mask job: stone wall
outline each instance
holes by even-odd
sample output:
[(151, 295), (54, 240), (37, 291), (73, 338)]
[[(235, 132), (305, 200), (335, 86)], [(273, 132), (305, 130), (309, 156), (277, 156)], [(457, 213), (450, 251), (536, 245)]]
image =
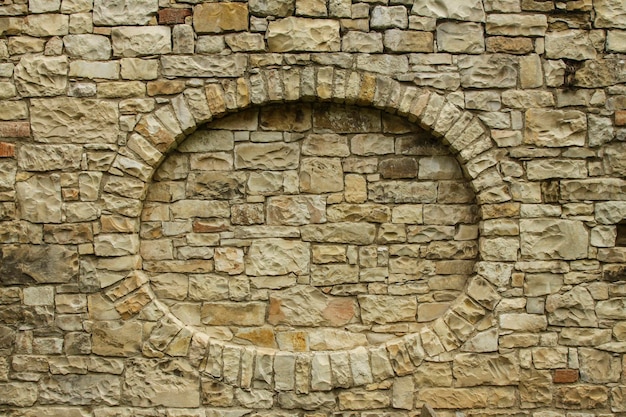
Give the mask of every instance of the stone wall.
[(203, 417), (270, 416), (415, 417), (427, 403), (441, 416), (620, 417), (626, 413), (626, 81), (626, 6), (622, 0), (253, 0), (237, 2), (183, 0), (0, 0), (0, 415), (11, 417)]

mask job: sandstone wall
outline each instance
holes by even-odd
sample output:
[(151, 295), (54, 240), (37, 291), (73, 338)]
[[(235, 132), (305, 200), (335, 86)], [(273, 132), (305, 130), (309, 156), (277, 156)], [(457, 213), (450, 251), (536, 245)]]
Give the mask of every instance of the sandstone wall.
[(621, 0), (254, 0), (235, 2), (191, 0), (0, 0), (0, 416), (56, 417), (417, 416), (426, 403), (442, 416), (619, 417), (626, 413), (626, 89), (626, 4)]

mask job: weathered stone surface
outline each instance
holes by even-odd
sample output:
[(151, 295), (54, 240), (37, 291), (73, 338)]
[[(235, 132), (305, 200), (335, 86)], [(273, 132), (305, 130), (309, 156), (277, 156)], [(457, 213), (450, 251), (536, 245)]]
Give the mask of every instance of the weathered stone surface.
[(269, 0), (250, 0), (249, 4), (250, 12), (255, 15), (262, 16), (269, 16), (284, 17), (292, 15), (295, 10), (295, 0), (277, 0), (273, 1)]
[(308, 193), (322, 193), (342, 191), (344, 186), (342, 166), (340, 160), (336, 158), (303, 158), (301, 162), (300, 171), (300, 191)]
[(364, 323), (376, 323), (381, 324), (405, 321), (415, 321), (417, 313), (417, 300), (413, 297), (370, 296), (358, 296), (361, 309), (361, 317)]
[(383, 52), (383, 35), (379, 33), (369, 33), (357, 31), (348, 31), (342, 38), (341, 50), (344, 52), (378, 53)]
[(482, 26), (476, 23), (468, 23), (446, 22), (441, 24), (437, 28), (437, 43), (439, 50), (443, 52), (460, 53), (475, 54), (484, 52), (485, 48), (484, 38)]
[(202, 306), (201, 315), (201, 319), (204, 324), (215, 325), (220, 326), (224, 325), (247, 326), (258, 326), (263, 324), (265, 320), (266, 308), (263, 303), (255, 302), (244, 302), (240, 303), (234, 302), (214, 302), (212, 303), (206, 303)]
[(281, 196), (279, 197), (272, 197), (268, 199), (267, 206), (267, 220), (268, 224), (292, 225), (291, 226), (315, 223), (324, 223), (326, 220), (326, 201), (320, 196)]
[(66, 98), (57, 98), (53, 99), (39, 99), (31, 100), (31, 125), (34, 137), (38, 142), (57, 143), (66, 143), (68, 140), (73, 143), (116, 143), (119, 129), (117, 106), (110, 102), (101, 100)]
[(343, 222), (320, 225), (306, 225), (301, 228), (302, 240), (309, 241), (335, 243), (370, 244), (373, 242), (376, 234), (376, 227), (372, 224)]
[(94, 24), (101, 26), (141, 25), (147, 24), (156, 13), (158, 9), (158, 0), (140, 0), (132, 2), (128, 2), (123, 0), (115, 0), (111, 1), (105, 0), (94, 0), (93, 7), (93, 18)]
[(37, 400), (38, 389), (36, 383), (26, 382), (9, 382), (5, 383), (0, 383), (0, 404), (19, 407), (29, 407), (34, 405)]
[(198, 407), (200, 403), (200, 396), (198, 374), (185, 360), (163, 360), (141, 359), (131, 359), (126, 366), (122, 397), (134, 406), (145, 407), (165, 406), (170, 407)]
[(416, 31), (405, 31), (397, 29), (392, 29), (385, 32), (383, 43), (384, 47), (393, 52), (433, 52), (434, 48), (433, 43), (433, 33)]
[(544, 36), (548, 27), (547, 17), (542, 14), (529, 15), (515, 14), (488, 14), (486, 22), (486, 32), (491, 35), (518, 36)]
[(527, 220), (520, 220), (521, 251), (523, 256), (530, 256), (534, 259), (578, 259), (586, 257), (588, 252), (588, 232), (581, 222), (564, 220), (539, 219)]
[(333, 20), (313, 19), (308, 19), (292, 17), (270, 22), (268, 27), (267, 38), (270, 51), (275, 52), (307, 51), (326, 52), (339, 51), (340, 47), (339, 22)]
[(53, 375), (45, 377), (40, 383), (40, 387), (39, 400), (41, 404), (53, 404), (86, 405), (92, 404), (113, 405), (119, 404), (122, 384), (119, 376), (109, 375), (101, 375), (94, 374), (90, 375)]
[(608, 401), (608, 388), (602, 386), (584, 385), (576, 385), (574, 386), (564, 386), (556, 388), (555, 397), (555, 405), (559, 408), (578, 410), (583, 409), (595, 409)]
[(596, 56), (596, 51), (588, 37), (588, 32), (576, 30), (568, 30), (548, 33), (545, 38), (546, 56), (552, 59), (564, 58), (568, 59), (581, 60), (594, 59)]
[(435, 1), (419, 0), (413, 3), (412, 14), (441, 19), (452, 19), (462, 21), (469, 21), (482, 22), (486, 19), (482, 2), (474, 0), (466, 2), (448, 2), (443, 0)]
[(113, 28), (111, 32), (111, 37), (114, 56), (129, 57), (164, 54), (171, 52), (171, 33), (170, 28), (162, 26), (157, 26), (153, 27), (123, 27)]
[(142, 334), (142, 327), (140, 323), (136, 322), (127, 322), (129, 323), (106, 321), (95, 322), (92, 331), (92, 350), (94, 354), (105, 356), (132, 356), (141, 350)]
[(2, 249), (2, 263), (0, 276), (4, 284), (25, 284), (34, 282), (39, 283), (65, 283), (76, 277), (78, 273), (78, 256), (77, 252), (60, 245), (5, 245)]
[(35, 175), (25, 181), (16, 183), (16, 193), (18, 198), (21, 203), (19, 211), (20, 218), (37, 223), (60, 223), (62, 219), (61, 207), (62, 203), (61, 198), (61, 190), (60, 179), (58, 175), (52, 175), (48, 176), (40, 175)]
[(68, 58), (63, 56), (57, 57), (33, 56), (24, 56), (15, 67), (14, 74), (16, 81), (16, 86), (19, 93), (26, 97), (56, 96), (64, 93), (67, 87), (68, 83), (67, 75), (68, 71)]
[(351, 321), (356, 313), (356, 306), (354, 301), (343, 297), (334, 297), (325, 295), (319, 290), (312, 287), (296, 287), (272, 293), (270, 297), (270, 303), (268, 319), (269, 323), (276, 325), (283, 324), (301, 326), (342, 326)]
[(419, 391), (419, 400), (423, 401), (435, 408), (442, 409), (455, 409), (478, 408), (490, 407), (501, 408), (512, 407), (516, 400), (515, 391), (512, 387), (477, 387), (475, 388), (426, 388)]
[(453, 365), (453, 374), (460, 386), (476, 386), (488, 383), (498, 385), (516, 385), (520, 380), (520, 368), (517, 359), (514, 355), (488, 355), (460, 354), (455, 357)]
[(309, 244), (301, 242), (279, 239), (267, 239), (260, 241), (255, 240), (249, 250), (247, 255), (246, 266), (246, 273), (253, 276), (272, 275), (283, 275), (291, 273), (298, 275), (303, 275), (309, 273)]
[(64, 45), (69, 56), (87, 60), (106, 60), (110, 58), (111, 54), (111, 43), (108, 37), (99, 35), (84, 34), (80, 35), (69, 35), (64, 38)]
[(619, 0), (601, 0), (593, 4), (596, 14), (595, 21), (596, 27), (611, 28), (615, 27), (626, 28), (626, 7)]
[(369, 194), (369, 198), (375, 202), (385, 203), (391, 201), (395, 203), (432, 203), (436, 201), (437, 190), (437, 186), (435, 182), (414, 182), (392, 181), (381, 181), (368, 184)]
[(182, 55), (177, 55), (161, 56), (161, 62), (163, 75), (167, 76), (190, 77), (235, 77), (243, 75), (246, 63), (245, 56), (234, 54), (232, 55), (215, 57), (215, 56), (208, 57), (199, 55), (188, 56)]
[(198, 33), (219, 33), (229, 31), (240, 31), (248, 29), (248, 7), (246, 4), (231, 2), (225, 3), (205, 3), (195, 7), (193, 18), (194, 29)]
[(459, 62), (459, 67), (461, 71), (461, 83), (463, 87), (474, 88), (490, 88), (494, 87), (505, 88), (516, 87), (518, 75), (518, 70), (516, 62), (509, 56), (497, 54), (488, 54), (488, 55), (460, 57)]
[(235, 168), (244, 168), (276, 170), (294, 169), (298, 167), (300, 150), (296, 144), (274, 143), (247, 143), (235, 146)]
[(576, 86), (592, 88), (608, 86), (624, 82), (626, 79), (626, 63), (620, 60), (609, 58), (585, 61), (580, 69), (577, 70), (574, 76), (574, 83)]

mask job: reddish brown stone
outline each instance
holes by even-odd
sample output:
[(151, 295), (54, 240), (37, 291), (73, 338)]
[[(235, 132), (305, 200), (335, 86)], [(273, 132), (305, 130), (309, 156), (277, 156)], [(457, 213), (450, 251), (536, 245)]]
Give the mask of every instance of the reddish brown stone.
[(186, 17), (192, 14), (190, 9), (180, 8), (166, 8), (158, 11), (158, 24), (163, 25), (184, 24)]
[(15, 145), (11, 143), (1, 142), (0, 143), (0, 158), (13, 157), (15, 156)]
[(534, 47), (532, 39), (528, 38), (493, 37), (489, 37), (486, 41), (487, 51), (497, 53), (526, 54), (532, 51)]
[(578, 370), (574, 369), (558, 369), (554, 371), (553, 380), (554, 383), (574, 383), (578, 381), (579, 375)]
[(29, 122), (0, 122), (0, 137), (8, 137), (13, 138), (30, 137), (30, 126)]
[(615, 125), (618, 126), (626, 126), (626, 110), (620, 110), (616, 112), (615, 117)]
[(152, 81), (147, 83), (147, 92), (149, 96), (162, 95), (170, 95), (177, 94), (181, 92), (185, 89), (185, 81), (167, 80), (160, 80), (158, 81)]

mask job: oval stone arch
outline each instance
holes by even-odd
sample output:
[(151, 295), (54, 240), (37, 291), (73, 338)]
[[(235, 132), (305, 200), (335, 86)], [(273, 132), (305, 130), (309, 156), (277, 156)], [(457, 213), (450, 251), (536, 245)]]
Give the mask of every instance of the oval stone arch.
[[(232, 385), (250, 387), (255, 377), (277, 390), (296, 390), (293, 372), (296, 363), (307, 363), (322, 370), (329, 362), (329, 351), (297, 352), (234, 344), (197, 330), (172, 312), (156, 297), (146, 274), (142, 271), (138, 227), (140, 216), (160, 218), (169, 214), (144, 210), (143, 203), (154, 173), (169, 153), (200, 126), (229, 114), (255, 106), (260, 107), (277, 103), (324, 101), (379, 109), (418, 124), (443, 142), (460, 163), (475, 193), (478, 207), (495, 206), (512, 200), (507, 187), (496, 166), (505, 155), (494, 144), (488, 131), (474, 115), (456, 105), (454, 100), (440, 94), (400, 83), (388, 77), (328, 67), (303, 69), (279, 69), (261, 70), (247, 78), (231, 79), (188, 89), (154, 111), (143, 115), (113, 162), (104, 188), (103, 209), (111, 222), (126, 218), (138, 220), (124, 231), (124, 224), (117, 228), (120, 233), (103, 233), (94, 240), (97, 269), (105, 270), (100, 281), (105, 295), (114, 305), (119, 315), (126, 320), (140, 319), (154, 322), (149, 335), (144, 335), (143, 353), (150, 352), (158, 356), (188, 357), (206, 373), (214, 378), (224, 378)], [(411, 373), (426, 359), (458, 350), (466, 342), (476, 339), (476, 344), (497, 342), (497, 325), (491, 318), (491, 312), (500, 300), (495, 285), (502, 285), (498, 275), (506, 274), (507, 264), (486, 253), (481, 256), (474, 275), (470, 277), (464, 291), (440, 317), (415, 331), (377, 345), (360, 346), (341, 352), (350, 358), (351, 378), (337, 387), (357, 386)], [(307, 388), (313, 390), (329, 390), (325, 381)], [(481, 251), (498, 242), (481, 242)], [(120, 250), (107, 251), (112, 245)], [(227, 376), (235, 368), (234, 375)]]

